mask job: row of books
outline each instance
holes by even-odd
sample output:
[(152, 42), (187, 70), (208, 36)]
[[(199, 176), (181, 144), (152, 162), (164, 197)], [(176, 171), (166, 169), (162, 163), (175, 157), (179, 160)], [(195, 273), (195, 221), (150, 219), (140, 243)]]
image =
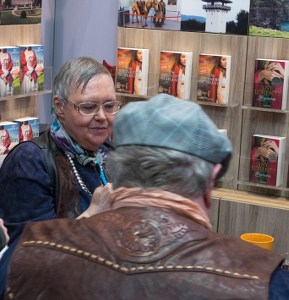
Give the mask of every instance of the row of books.
[[(252, 106), (272, 109), (283, 110), (287, 108), (289, 70), (289, 60), (281, 60), (257, 58), (255, 63), (253, 87)], [(197, 100), (221, 104), (228, 104), (229, 100), (229, 95), (231, 71), (231, 55), (212, 54), (200, 53), (197, 68)], [(149, 49), (119, 47), (117, 50), (116, 75), (116, 92), (143, 96), (147, 95), (148, 89), (149, 59)], [(193, 52), (161, 51), (159, 58), (159, 70), (158, 93), (166, 93), (177, 97), (181, 99), (190, 99), (192, 68), (192, 62)]]
[[(289, 38), (289, 7), (287, 1), (249, 0), (236, 1), (208, 0), (199, 1), (183, 0), (173, 1), (164, 0), (166, 7), (165, 18), (161, 27), (155, 25), (156, 6), (152, 4), (152, 1), (144, 1), (148, 17), (144, 29), (173, 30), (202, 32), (213, 33), (221, 33), (242, 35), (263, 36)], [(133, 5), (134, 1), (128, 0), (118, 0), (119, 6), (124, 10), (129, 11), (128, 15), (119, 14), (119, 18), (127, 17), (130, 21), (126, 22), (120, 18), (118, 24), (128, 27), (141, 27), (141, 22), (136, 22), (135, 10)]]
[(17, 144), (21, 142), (30, 140), (34, 137), (39, 136), (40, 126), (39, 122), (39, 118), (35, 117), (25, 117), (23, 118), (19, 118), (12, 121), (6, 121), (0, 122), (0, 155), (5, 155), (9, 153)]
[(43, 45), (31, 44), (26, 45), (8, 46), (0, 46), (0, 97), (5, 97), (38, 92), (43, 90), (44, 86), (44, 50)]

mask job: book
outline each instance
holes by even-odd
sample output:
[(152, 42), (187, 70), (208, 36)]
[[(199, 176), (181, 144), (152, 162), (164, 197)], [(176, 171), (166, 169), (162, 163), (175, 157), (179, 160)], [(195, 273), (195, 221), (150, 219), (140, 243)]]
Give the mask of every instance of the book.
[(197, 90), (197, 100), (202, 101), (221, 104), (228, 104), (229, 100), (230, 81), (231, 71), (231, 56), (227, 55), (210, 54), (200, 53), (199, 56), (198, 67)]
[(248, 35), (248, 29), (250, 0), (235, 1), (227, 0), (206, 0), (196, 1), (182, 0), (180, 13), (181, 15), (181, 31), (192, 31), (216, 33), (222, 33), (242, 35)]
[(41, 23), (42, 5), (42, 0), (11, 0), (7, 1), (1, 1), (0, 8), (1, 8), (0, 21), (0, 25), (10, 25), (19, 24), (17, 25), (26, 24), (37, 24)]
[(250, 6), (249, 29), (249, 35), (254, 36), (274, 37), (285, 38), (289, 38), (289, 6), (287, 0), (278, 1), (256, 0), (251, 0)]
[(0, 97), (4, 97), (16, 95), (20, 94), (20, 83), (19, 79), (20, 69), (19, 63), (20, 64), (19, 48), (12, 46), (1, 46), (0, 49)]
[(286, 141), (286, 137), (266, 135), (254, 134), (252, 138), (251, 150), (250, 165), (250, 174), (249, 181), (253, 183), (275, 186), (279, 186), (283, 183), (284, 168)]
[(19, 45), (20, 51), (20, 90), (21, 94), (26, 94), (38, 92), (44, 90), (44, 50), (43, 45), (31, 44), (27, 45)]
[(160, 51), (160, 65), (159, 82), (158, 93), (164, 93), (172, 95), (181, 99), (189, 99), (190, 97), (191, 82), (192, 64), (192, 52)]
[(39, 136), (40, 126), (39, 118), (35, 117), (26, 117), (22, 118), (19, 118), (14, 120), (15, 123), (16, 121), (19, 125), (19, 142), (30, 140), (35, 137), (37, 137)]
[(252, 106), (257, 107), (276, 109), (283, 110), (287, 108), (288, 89), (289, 69), (289, 60), (281, 60), (269, 59), (257, 58), (255, 61), (254, 76), (253, 89), (253, 93)]
[(115, 84), (116, 88), (116, 92), (129, 94), (136, 95), (147, 95), (148, 85), (149, 54), (149, 49), (131, 48), (125, 48), (119, 47), (117, 50), (116, 76), (116, 80)]
[(19, 127), (18, 123), (14, 122), (4, 121), (5, 122), (0, 122), (0, 155), (5, 155), (9, 153), (13, 147), (19, 143)]

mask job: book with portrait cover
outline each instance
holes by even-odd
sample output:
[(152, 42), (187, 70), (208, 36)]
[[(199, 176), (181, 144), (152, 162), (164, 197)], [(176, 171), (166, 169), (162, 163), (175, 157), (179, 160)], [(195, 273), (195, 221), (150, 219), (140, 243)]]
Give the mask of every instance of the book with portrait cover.
[(283, 183), (284, 167), (285, 155), (286, 141), (286, 137), (266, 135), (254, 134), (252, 138), (251, 150), (250, 165), (250, 171), (249, 182), (273, 186), (279, 186)]
[(229, 100), (230, 79), (231, 69), (231, 56), (227, 55), (210, 54), (200, 53), (199, 56), (198, 68), (197, 89), (197, 100), (202, 101), (221, 104), (228, 104)]
[(44, 90), (44, 50), (43, 45), (35, 44), (29, 44), (25, 45), (19, 45), (20, 55), (20, 93), (23, 94), (36, 93)]
[(129, 48), (119, 47), (117, 50), (116, 75), (115, 82), (116, 92), (121, 93), (136, 95), (147, 95), (148, 85), (149, 56), (149, 49)]
[(40, 127), (40, 123), (39, 118), (35, 117), (26, 117), (22, 118), (19, 118), (14, 120), (15, 123), (16, 121), (19, 125), (19, 142), (27, 141), (33, 139), (31, 138), (38, 137), (39, 135)]
[(158, 92), (172, 95), (181, 99), (189, 99), (190, 97), (191, 84), (192, 62), (192, 52), (160, 51), (160, 64), (159, 83)]
[(0, 155), (5, 155), (9, 153), (13, 147), (19, 143), (19, 127), (18, 123), (14, 122), (6, 121), (2, 121), (4, 122), (0, 122)]
[(281, 60), (269, 59), (257, 58), (255, 61), (254, 75), (253, 92), (252, 106), (266, 108), (283, 110), (287, 108), (288, 89), (289, 67), (289, 60)]
[(0, 97), (6, 97), (20, 94), (20, 84), (19, 77), (20, 71), (19, 62), (20, 64), (19, 48), (14, 46), (0, 46), (0, 67), (1, 65), (0, 72)]

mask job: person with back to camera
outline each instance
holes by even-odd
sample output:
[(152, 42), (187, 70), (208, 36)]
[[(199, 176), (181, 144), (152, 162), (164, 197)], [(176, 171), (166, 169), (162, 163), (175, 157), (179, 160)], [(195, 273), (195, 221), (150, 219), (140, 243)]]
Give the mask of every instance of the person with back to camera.
[[(111, 147), (110, 143), (106, 141), (110, 138), (112, 130), (112, 123), (120, 105), (116, 98), (113, 81), (110, 74), (105, 67), (92, 58), (86, 57), (79, 57), (66, 62), (56, 76), (54, 82), (54, 94), (53, 99), (56, 117), (50, 128), (39, 137), (29, 141), (21, 143), (13, 149), (4, 161), (0, 171), (0, 217), (4, 219), (10, 237), (9, 248), (2, 258), (7, 263), (15, 245), (17, 238), (21, 233), (24, 226), (28, 221), (37, 221), (58, 218), (76, 218), (88, 207), (95, 188), (106, 183), (101, 165), (105, 162), (108, 152)], [(0, 267), (0, 277), (5, 275), (4, 262)], [(0, 289), (4, 281), (0, 279)]]
[(232, 150), (230, 142), (218, 129), (198, 104), (176, 98), (166, 94), (160, 94), (147, 101), (128, 103), (117, 115), (114, 123), (113, 136), (116, 149), (110, 153), (109, 162), (112, 184), (96, 189), (90, 206), (80, 220), (61, 219), (27, 224), (11, 262), (6, 295), (12, 299), (37, 299), (41, 294), (41, 299), (126, 299), (181, 300), (192, 299), (267, 299), (276, 288), (271, 285), (277, 282), (282, 293), (287, 296), (289, 292), (288, 275), (284, 279), (279, 273), (272, 276), (273, 271), (278, 272), (282, 257), (275, 253), (252, 245), (240, 239), (214, 233), (209, 218), (209, 213), (212, 202), (211, 193), (215, 180), (224, 174), (228, 166)]

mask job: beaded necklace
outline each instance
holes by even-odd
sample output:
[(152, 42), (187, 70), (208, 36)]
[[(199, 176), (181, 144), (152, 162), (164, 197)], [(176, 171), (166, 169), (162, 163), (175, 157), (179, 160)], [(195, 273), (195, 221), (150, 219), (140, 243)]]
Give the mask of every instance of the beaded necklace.
[(78, 182), (82, 189), (86, 192), (92, 197), (92, 193), (91, 192), (85, 184), (79, 174), (76, 168), (71, 156), (66, 152), (65, 153), (70, 163), (74, 174)]

